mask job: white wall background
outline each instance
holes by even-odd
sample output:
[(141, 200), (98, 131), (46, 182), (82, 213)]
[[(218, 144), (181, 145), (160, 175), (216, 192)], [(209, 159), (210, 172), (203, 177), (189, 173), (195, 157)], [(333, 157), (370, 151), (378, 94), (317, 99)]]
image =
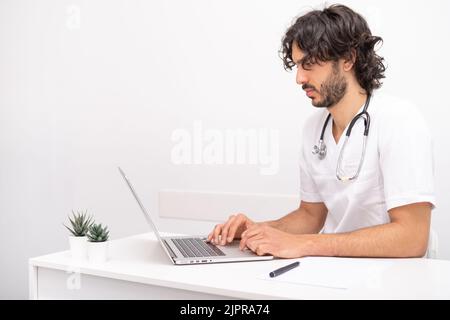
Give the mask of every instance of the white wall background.
[[(252, 193), (296, 194), (298, 187), (297, 153), (304, 119), (314, 110), (295, 83), (294, 74), (285, 73), (277, 53), (283, 33), (295, 16), (311, 7), (320, 8), (322, 1), (200, 0), (123, 1), (0, 0), (0, 298), (27, 298), (27, 258), (68, 248), (67, 233), (61, 224), (72, 209), (87, 209), (110, 227), (113, 238), (144, 232), (149, 229), (116, 169), (119, 164), (126, 170), (149, 210), (157, 211), (157, 191), (164, 188)], [(440, 258), (450, 259), (450, 237), (446, 230), (450, 227), (449, 168), (450, 158), (447, 125), (450, 106), (447, 93), (450, 70), (448, 59), (450, 32), (450, 3), (446, 0), (414, 1), (367, 1), (343, 1), (367, 18), (374, 34), (380, 35), (386, 40), (380, 54), (385, 55), (389, 68), (383, 90), (415, 101), (421, 108), (434, 133), (437, 182), (438, 208), (434, 211), (433, 224), (440, 237)], [(201, 121), (205, 129), (270, 128), (280, 131), (280, 169), (277, 175), (261, 175), (257, 165), (175, 165), (171, 163), (172, 133), (177, 127), (192, 130), (194, 121)], [(212, 223), (189, 224), (185, 221), (165, 220), (159, 222), (163, 229), (203, 232), (211, 227)]]

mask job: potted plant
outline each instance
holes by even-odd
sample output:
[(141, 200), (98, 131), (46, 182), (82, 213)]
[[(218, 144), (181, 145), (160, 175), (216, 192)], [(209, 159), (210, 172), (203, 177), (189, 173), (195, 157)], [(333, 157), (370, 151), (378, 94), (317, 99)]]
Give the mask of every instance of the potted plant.
[(109, 232), (107, 225), (103, 226), (100, 222), (100, 224), (93, 224), (91, 225), (87, 234), (88, 240), (88, 251), (89, 261), (95, 263), (101, 263), (106, 261), (107, 259)]
[(64, 225), (70, 232), (69, 241), (71, 254), (74, 259), (87, 259), (87, 234), (90, 226), (93, 224), (92, 217), (87, 215), (87, 211), (74, 213), (72, 209), (72, 218), (69, 216), (71, 227)]

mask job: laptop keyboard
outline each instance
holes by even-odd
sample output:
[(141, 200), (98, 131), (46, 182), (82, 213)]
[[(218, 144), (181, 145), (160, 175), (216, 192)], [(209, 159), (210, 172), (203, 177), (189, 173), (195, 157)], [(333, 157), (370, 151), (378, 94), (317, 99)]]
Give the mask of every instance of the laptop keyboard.
[(221, 251), (218, 247), (212, 244), (207, 243), (203, 240), (199, 238), (183, 238), (179, 239), (171, 239), (181, 253), (185, 257), (198, 257), (219, 256), (223, 256), (226, 254)]

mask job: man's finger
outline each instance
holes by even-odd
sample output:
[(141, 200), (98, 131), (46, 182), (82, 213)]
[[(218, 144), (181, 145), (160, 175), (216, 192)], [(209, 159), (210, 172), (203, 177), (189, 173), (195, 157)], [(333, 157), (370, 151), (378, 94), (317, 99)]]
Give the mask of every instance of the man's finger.
[[(230, 242), (234, 239), (238, 228), (240, 228), (242, 225), (244, 220), (247, 219), (244, 215), (240, 214), (241, 215), (236, 216), (234, 223), (230, 226), (230, 228), (228, 232), (228, 236), (227, 241)], [(242, 235), (241, 236), (242, 238)]]
[(222, 226), (222, 224), (218, 224), (214, 229), (214, 234), (213, 236), (214, 244), (218, 244), (219, 242), (219, 236), (221, 232), (223, 224)]
[(253, 251), (253, 250), (251, 247), (252, 243), (254, 243), (254, 242), (262, 239), (262, 237), (260, 234), (256, 234), (251, 237), (246, 237), (241, 239), (240, 244), (240, 250), (242, 250), (246, 247)]
[(265, 243), (261, 243), (259, 244), (258, 244), (255, 250), (255, 253), (260, 256), (262, 256), (269, 253), (267, 245)]
[(260, 245), (264, 242), (262, 238), (253, 238), (246, 241), (246, 246), (252, 251), (256, 253), (257, 250)]
[(235, 220), (236, 219), (234, 215), (231, 215), (225, 225), (223, 226), (221, 236), (221, 245), (225, 245), (227, 240), (228, 233), (229, 231), (230, 225), (232, 225)]
[(256, 224), (255, 224), (249, 228), (242, 234), (242, 238), (246, 238), (247, 239), (256, 235), (262, 232), (261, 227)]

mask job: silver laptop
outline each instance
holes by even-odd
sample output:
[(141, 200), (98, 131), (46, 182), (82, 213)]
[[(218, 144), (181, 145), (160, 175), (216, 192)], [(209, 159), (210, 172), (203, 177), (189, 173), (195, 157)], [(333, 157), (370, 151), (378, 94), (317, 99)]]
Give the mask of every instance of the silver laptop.
[(206, 241), (206, 237), (181, 236), (171, 237), (162, 237), (152, 220), (150, 215), (145, 208), (139, 198), (132, 185), (120, 167), (118, 169), (126, 182), (139, 205), (146, 219), (162, 246), (164, 250), (170, 258), (173, 263), (178, 265), (216, 263), (269, 260), (275, 258), (269, 255), (259, 256), (247, 249), (242, 252), (239, 248), (239, 241), (236, 240), (225, 246), (216, 246)]

